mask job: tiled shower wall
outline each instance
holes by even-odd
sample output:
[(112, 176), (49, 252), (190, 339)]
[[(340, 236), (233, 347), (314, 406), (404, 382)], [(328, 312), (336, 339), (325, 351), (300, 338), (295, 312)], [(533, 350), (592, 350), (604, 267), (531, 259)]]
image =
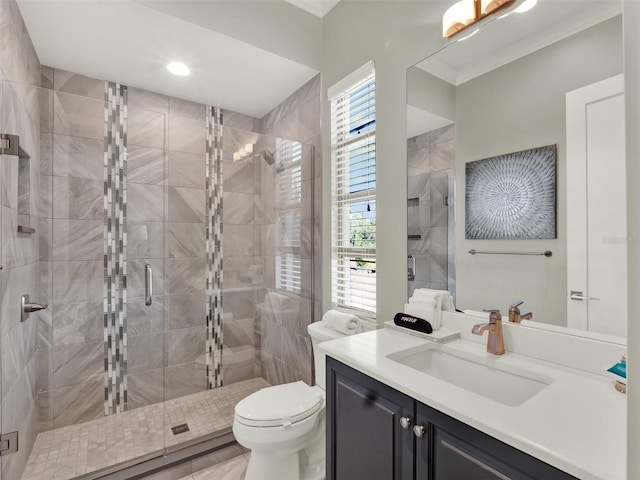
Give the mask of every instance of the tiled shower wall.
[[(206, 338), (205, 313), (205, 106), (141, 90), (129, 88), (129, 180), (128, 222), (130, 242), (129, 313), (129, 408), (135, 408), (179, 396), (204, 390), (206, 386), (204, 355)], [(144, 264), (152, 265), (153, 273), (153, 302), (151, 306), (144, 305)]]
[[(37, 378), (36, 332), (39, 314), (32, 314), (26, 322), (20, 323), (20, 296), (28, 293), (33, 301), (45, 303), (47, 299), (38, 296), (38, 234), (18, 234), (18, 156), (0, 156), (0, 244), (2, 255), (0, 277), (2, 301), (0, 329), (0, 349), (2, 364), (2, 381), (0, 387), (1, 433), (18, 431), (20, 448), (17, 453), (3, 457), (0, 478), (11, 479), (20, 478), (36, 437), (38, 420), (36, 402)], [(0, 132), (20, 135), (20, 147), (30, 155), (31, 182), (28, 189), (31, 218), (30, 225), (38, 230), (38, 176), (40, 172), (39, 137), (39, 101), (38, 90), (40, 83), (39, 61), (14, 0), (0, 0)]]
[[(128, 409), (135, 408), (206, 389), (205, 358), (205, 106), (134, 88), (128, 88), (127, 228), (128, 232), (127, 347)], [(104, 81), (43, 66), (43, 101), (42, 151), (50, 159), (41, 179), (44, 215), (41, 224), (41, 268), (54, 274), (42, 279), (44, 290), (54, 284), (50, 307), (54, 320), (41, 324), (41, 362), (39, 394), (41, 431), (97, 418), (104, 414), (104, 367), (102, 301), (103, 209)], [(254, 205), (261, 204), (256, 195), (253, 164), (223, 163), (225, 186), (223, 217), (225, 268), (224, 278), (225, 342), (223, 376), (225, 384), (260, 376), (259, 338), (254, 325), (256, 294), (262, 284), (260, 251), (254, 247)], [(241, 128), (224, 127), (230, 146), (234, 137), (260, 136), (243, 128), (255, 128), (259, 121), (225, 110), (223, 119)], [(154, 294), (151, 307), (144, 304), (144, 264), (152, 265)]]
[[(267, 315), (259, 315), (262, 338), (262, 376), (273, 385), (299, 380), (312, 384), (313, 368), (311, 342), (307, 330), (308, 323), (321, 318), (321, 256), (312, 253), (321, 251), (321, 191), (321, 171), (320, 108), (321, 77), (320, 73), (261, 119), (261, 133), (313, 145), (315, 162), (303, 147), (301, 222), (302, 289), (299, 295), (287, 293), (280, 311), (271, 316), (272, 302), (262, 302)], [(275, 166), (269, 166), (262, 162), (262, 193), (264, 210), (262, 244), (265, 266), (265, 287), (272, 291), (275, 287), (275, 257), (277, 237), (275, 185), (273, 181), (276, 177)]]
[(450, 125), (411, 138), (407, 140), (408, 173), (408, 254), (416, 257), (416, 275), (414, 280), (408, 281), (408, 296), (417, 288), (426, 288), (442, 290), (449, 290), (455, 297), (454, 220), (454, 208), (455, 202), (453, 185), (454, 179), (455, 145), (455, 125)]
[(248, 144), (255, 144), (256, 152), (262, 144), (261, 136), (256, 132), (258, 123), (255, 118), (223, 110), (223, 253), (224, 259), (223, 282), (223, 380), (225, 384), (260, 376), (260, 333), (256, 326), (256, 305), (262, 289), (263, 265), (259, 234), (261, 211), (260, 173), (258, 160), (233, 162), (233, 154)]
[(50, 316), (38, 326), (39, 348), (38, 396), (40, 411), (40, 431), (93, 419), (104, 415), (104, 379), (103, 276), (103, 183), (104, 115), (104, 82), (43, 66), (41, 100), (41, 153), (43, 160), (40, 185), (41, 193), (40, 248), (41, 292), (47, 292)]

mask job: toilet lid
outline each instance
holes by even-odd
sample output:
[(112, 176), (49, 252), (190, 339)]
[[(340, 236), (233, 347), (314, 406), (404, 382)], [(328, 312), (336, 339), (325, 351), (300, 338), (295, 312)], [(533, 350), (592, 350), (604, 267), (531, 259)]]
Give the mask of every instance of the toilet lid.
[(320, 389), (306, 385), (302, 380), (294, 383), (285, 384), (266, 388), (252, 394), (239, 402), (235, 408), (236, 421), (249, 426), (279, 426), (300, 421), (316, 413), (322, 406), (324, 400)]

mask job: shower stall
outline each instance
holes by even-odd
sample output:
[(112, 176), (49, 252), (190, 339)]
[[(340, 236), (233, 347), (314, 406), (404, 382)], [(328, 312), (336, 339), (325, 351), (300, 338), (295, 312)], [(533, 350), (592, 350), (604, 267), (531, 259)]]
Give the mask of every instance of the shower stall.
[(408, 297), (411, 297), (415, 289), (422, 288), (448, 291), (455, 300), (455, 180), (455, 124), (450, 124), (407, 139), (407, 190), (408, 194), (407, 205)]
[[(312, 379), (311, 346), (305, 328), (313, 319), (313, 145), (263, 134), (263, 120), (42, 66), (42, 87), (29, 87), (2, 81), (3, 130), (19, 131), (23, 156), (2, 155), (2, 186), (3, 318), (2, 419), (12, 416), (23, 398), (24, 421), (9, 422), (26, 445), (34, 445), (29, 456), (3, 457), (2, 479), (93, 478), (198, 445), (217, 445), (230, 440), (234, 405), (248, 394), (272, 384)], [(47, 308), (20, 322), (16, 303), (23, 292)], [(27, 281), (6, 283), (15, 269), (28, 269)], [(24, 113), (11, 105), (16, 98), (27, 99)], [(31, 248), (36, 254), (28, 258), (21, 253)], [(7, 354), (13, 344), (19, 352)]]

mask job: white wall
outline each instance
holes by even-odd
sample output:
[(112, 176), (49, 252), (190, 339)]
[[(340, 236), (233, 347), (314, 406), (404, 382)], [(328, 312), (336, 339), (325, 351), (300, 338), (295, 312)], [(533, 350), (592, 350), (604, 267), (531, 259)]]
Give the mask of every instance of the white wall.
[(456, 113), (456, 87), (416, 67), (410, 67), (407, 71), (407, 104), (448, 119), (454, 120)]
[[(458, 86), (456, 90), (456, 183), (459, 200), (456, 204), (456, 241), (459, 253), (456, 258), (457, 307), (465, 309), (499, 308), (505, 311), (514, 300), (525, 300), (523, 311), (533, 310), (535, 319), (547, 323), (566, 325), (566, 146), (565, 96), (567, 92), (622, 73), (622, 20), (618, 16)], [(465, 215), (464, 189), (465, 181), (465, 163), (476, 160), (550, 144), (557, 144), (557, 240), (465, 240)], [(552, 250), (552, 258), (532, 256), (473, 256), (467, 253), (471, 249), (483, 250), (532, 251)]]
[(625, 88), (627, 127), (626, 143), (627, 154), (628, 237), (630, 241), (628, 247), (628, 297), (629, 301), (628, 346), (628, 390), (627, 394), (628, 432), (627, 450), (628, 458), (627, 478), (632, 479), (640, 478), (640, 445), (640, 323), (635, 313), (640, 311), (640, 255), (640, 191), (637, 187), (637, 183), (640, 178), (640, 138), (637, 133), (640, 129), (640, 28), (640, 3), (636, 0), (624, 0), (624, 23), (623, 27), (625, 55)]
[[(323, 23), (323, 59), (322, 63), (323, 85), (329, 87), (368, 61), (374, 59), (376, 72), (377, 193), (380, 199), (377, 204), (377, 289), (378, 293), (377, 312), (378, 323), (388, 320), (401, 309), (407, 297), (406, 276), (406, 175), (406, 69), (436, 50), (445, 43), (441, 36), (441, 17), (451, 2), (404, 2), (386, 1), (364, 2), (342, 1), (325, 16)], [(330, 155), (329, 107), (325, 89), (323, 96), (323, 250), (323, 311), (331, 307), (330, 193), (331, 184)]]

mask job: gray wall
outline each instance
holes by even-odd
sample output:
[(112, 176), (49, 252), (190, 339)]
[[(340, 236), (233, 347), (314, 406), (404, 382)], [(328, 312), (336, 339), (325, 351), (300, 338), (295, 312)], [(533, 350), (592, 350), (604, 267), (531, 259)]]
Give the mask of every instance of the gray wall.
[(465, 210), (464, 200), (457, 203), (457, 242), (459, 253), (472, 249), (540, 251), (552, 250), (553, 256), (547, 259), (540, 257), (474, 256), (464, 253), (457, 256), (457, 307), (462, 308), (506, 308), (516, 299), (524, 299), (526, 309), (533, 309), (536, 320), (566, 326), (566, 140), (565, 93), (609, 77), (622, 73), (622, 50), (621, 17), (616, 17), (463, 84), (456, 88), (456, 131), (457, 135), (456, 182), (460, 199), (464, 199), (465, 163), (501, 154), (552, 144), (558, 144), (557, 240), (505, 240), (465, 240), (464, 226)]
[[(299, 296), (287, 293), (286, 307), (280, 312), (273, 312), (270, 305), (259, 318), (262, 337), (262, 376), (273, 385), (299, 380), (312, 384), (313, 372), (311, 342), (306, 327), (314, 320), (320, 320), (321, 312), (320, 301), (322, 293), (320, 253), (322, 241), (321, 209), (322, 151), (320, 138), (321, 76), (317, 75), (261, 119), (261, 130), (263, 134), (301, 142), (308, 145), (303, 145), (302, 172), (301, 232), (302, 286)], [(262, 244), (265, 265), (264, 286), (268, 289), (275, 289), (275, 258), (277, 237), (276, 214), (277, 205), (274, 181), (276, 175), (274, 167), (261, 162), (263, 179), (262, 186), (262, 198), (264, 207)], [(309, 144), (314, 147), (314, 162), (311, 161)]]
[[(128, 94), (127, 228), (128, 232), (127, 349), (128, 409), (135, 408), (206, 390), (205, 358), (205, 136), (205, 106), (130, 87)], [(104, 81), (42, 66), (42, 150), (47, 159), (41, 180), (43, 218), (40, 222), (40, 271), (53, 273), (41, 278), (42, 292), (52, 292), (49, 299), (53, 319), (40, 323), (39, 382), (40, 431), (95, 419), (104, 415), (104, 340), (102, 311), (103, 289), (103, 204)], [(228, 384), (260, 375), (259, 336), (254, 334), (256, 293), (261, 279), (245, 282), (250, 266), (263, 263), (254, 244), (254, 210), (256, 187), (253, 164), (240, 170), (231, 158), (234, 147), (256, 141), (259, 120), (225, 110), (224, 203), (225, 307), (224, 330), (224, 383)], [(144, 306), (144, 265), (148, 262), (154, 269), (154, 294), (152, 307)]]
[(41, 218), (38, 232), (40, 241), (41, 296), (46, 296), (51, 315), (38, 326), (39, 344), (38, 399), (41, 430), (95, 418), (104, 414), (104, 389), (103, 380), (104, 360), (102, 304), (103, 296), (103, 212), (104, 82), (42, 66), (41, 115), (41, 153), (43, 162), (40, 180), (41, 198)]
[[(0, 397), (1, 421), (2, 433), (19, 431), (20, 449), (18, 453), (3, 457), (0, 478), (11, 479), (20, 478), (34, 443), (37, 432), (38, 420), (36, 403), (37, 339), (36, 335), (39, 318), (47, 318), (47, 312), (31, 315), (25, 323), (20, 322), (19, 302), (21, 294), (29, 294), (34, 301), (46, 302), (47, 298), (38, 296), (38, 235), (18, 234), (18, 158), (14, 156), (0, 156), (0, 240), (3, 268), (0, 272), (0, 279), (2, 300), (0, 338), (0, 351), (2, 363), (2, 377)], [(20, 135), (20, 145), (31, 157), (31, 177), (30, 192), (31, 224), (38, 230), (39, 216), (38, 185), (41, 159), (39, 150), (40, 134), (39, 101), (38, 89), (40, 84), (39, 61), (14, 0), (0, 0), (0, 77), (2, 88), (0, 95), (0, 132)]]

